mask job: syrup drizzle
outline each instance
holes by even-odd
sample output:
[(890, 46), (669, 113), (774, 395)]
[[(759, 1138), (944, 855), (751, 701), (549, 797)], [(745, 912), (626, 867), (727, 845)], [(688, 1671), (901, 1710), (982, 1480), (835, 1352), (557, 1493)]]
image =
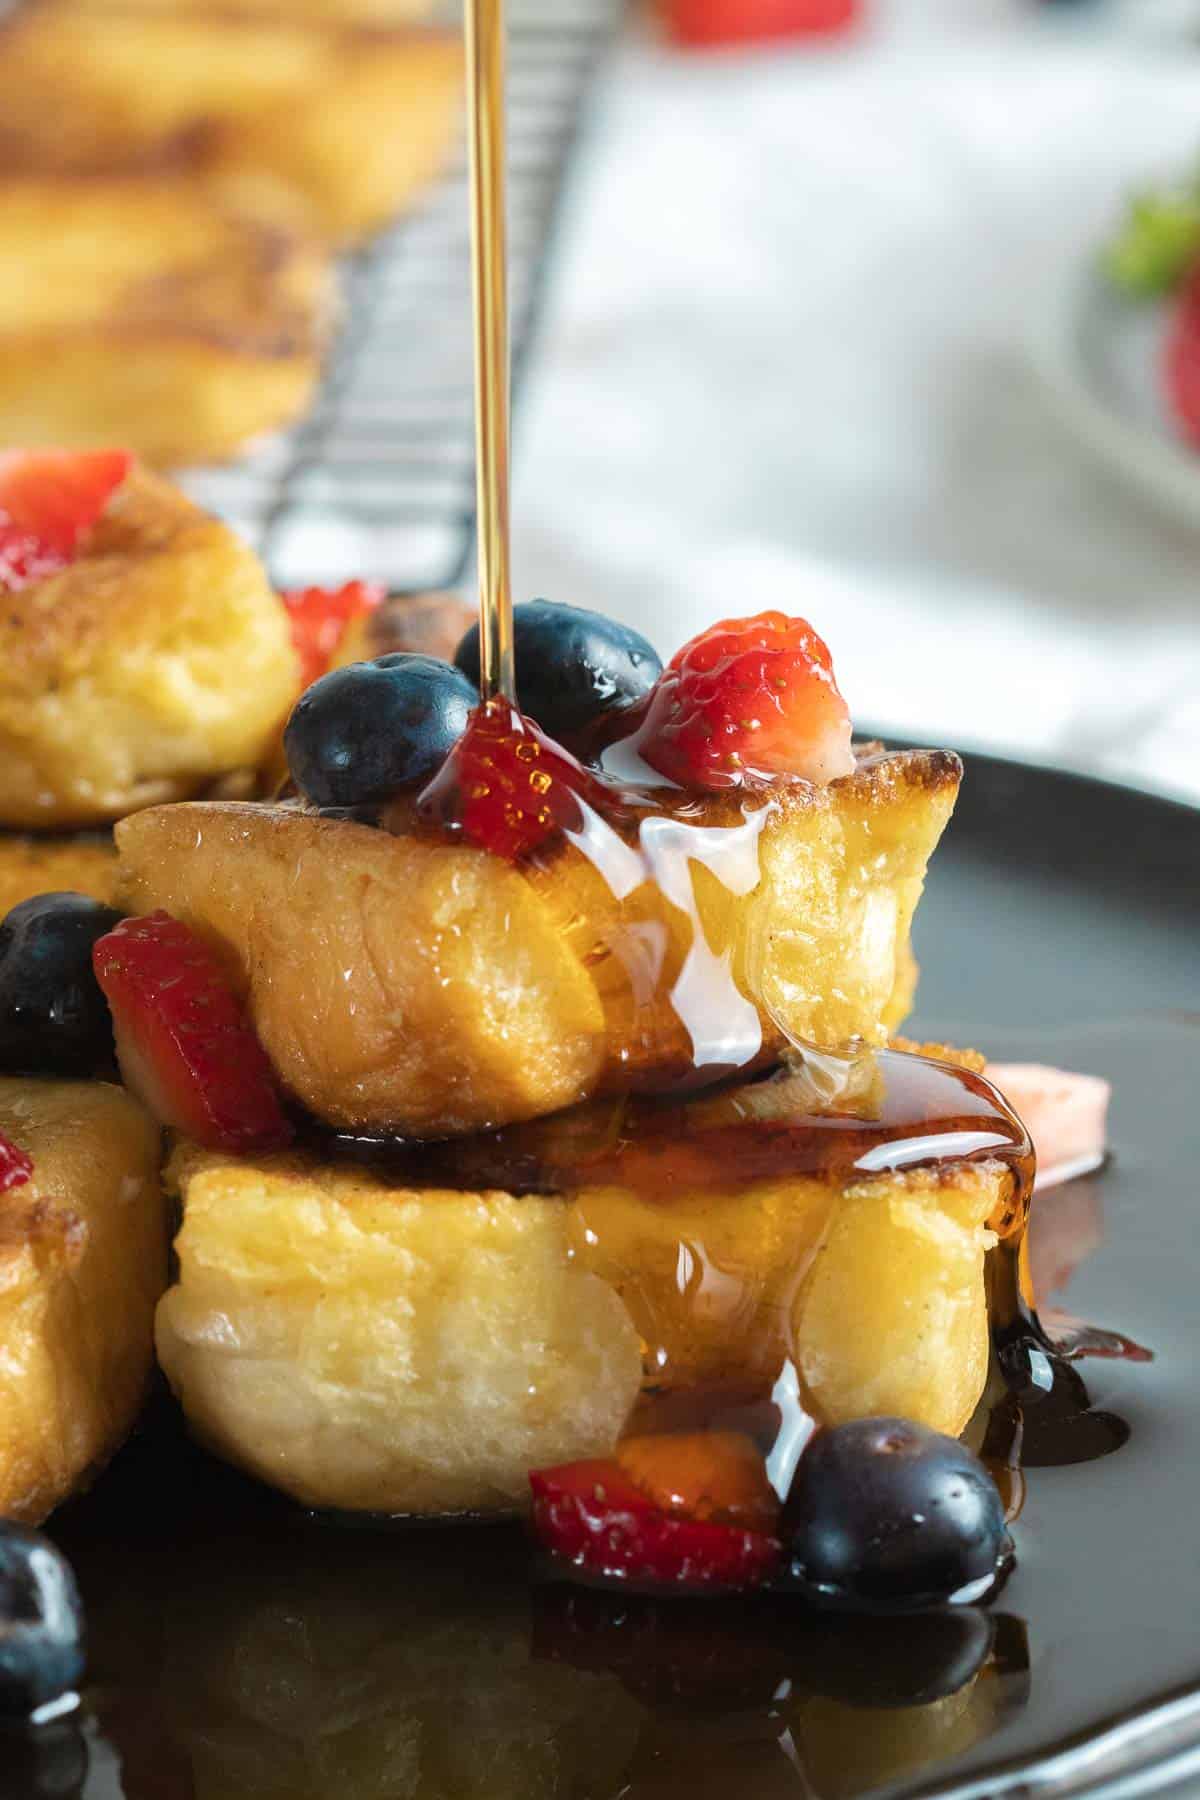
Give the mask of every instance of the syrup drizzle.
[[(553, 1117), (442, 1145), (338, 1139), (333, 1152), (367, 1159), (403, 1185), (560, 1194), (576, 1201), (573, 1257), (613, 1279), (642, 1338), (643, 1403), (682, 1399), (692, 1419), (715, 1384), (727, 1419), (731, 1367), (742, 1384), (741, 1412), (761, 1419), (759, 1435), (772, 1479), (782, 1496), (817, 1415), (791, 1344), (764, 1321), (785, 1317), (808, 1268), (821, 1228), (798, 1229), (784, 1288), (765, 1303), (761, 1271), (753, 1277), (686, 1222), (686, 1214), (723, 1193), (752, 1201), (769, 1186), (815, 1180), (830, 1197), (856, 1178), (999, 1163), (1004, 1174), (986, 1269), (989, 1314), (997, 1357), (1011, 1392), (1055, 1392), (1065, 1366), (1035, 1318), (1024, 1244), (1036, 1164), (1025, 1129), (989, 1083), (960, 1068), (887, 1052), (844, 1061), (797, 1051), (777, 1072), (750, 1084), (743, 1077), (764, 1055), (764, 1015), (733, 978), (730, 949), (709, 943), (696, 894), (697, 866), (734, 900), (747, 896), (760, 881), (759, 840), (774, 806), (769, 796), (744, 794), (727, 825), (656, 779), (636, 755), (636, 737), (597, 747), (601, 766), (585, 769), (531, 729), (516, 710), (509, 558), (509, 365), (505, 225), (504, 22), (502, 0), (467, 0), (482, 703), (461, 745), (413, 809), (399, 804), (391, 828), (463, 832), (521, 863), (531, 882), (561, 853), (591, 867), (617, 908), (616, 919), (577, 948), (594, 971), (606, 961), (621, 974), (605, 991), (606, 1030), (620, 1041), (631, 1092)], [(740, 1070), (743, 1082), (693, 1098), (636, 1095), (639, 1021), (664, 995), (687, 1040), (680, 1085), (703, 1085)], [(621, 1236), (620, 1209), (629, 1200), (646, 1217), (668, 1214), (663, 1242), (674, 1271), (614, 1275), (605, 1239)], [(719, 1320), (717, 1364), (697, 1369), (691, 1327), (705, 1315)], [(495, 751), (507, 728), (513, 737), (511, 769)], [(1076, 1332), (1073, 1352), (1083, 1354), (1099, 1340)], [(660, 1090), (665, 1076), (660, 1055), (648, 1062)], [(644, 915), (635, 903), (644, 888), (656, 901)], [(668, 922), (673, 914), (686, 928), (681, 947)], [(574, 928), (589, 930), (586, 904)]]

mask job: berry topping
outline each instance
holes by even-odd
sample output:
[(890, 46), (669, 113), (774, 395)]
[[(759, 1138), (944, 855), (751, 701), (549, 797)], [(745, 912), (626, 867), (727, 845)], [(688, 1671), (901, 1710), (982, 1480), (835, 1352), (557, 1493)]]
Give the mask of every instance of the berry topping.
[(32, 1177), (34, 1165), (31, 1156), (0, 1133), (0, 1194), (24, 1184)]
[[(764, 1531), (666, 1510), (614, 1460), (594, 1460), (531, 1473), (534, 1530), (543, 1547), (592, 1575), (647, 1584), (732, 1589), (759, 1586), (774, 1570), (781, 1554), (778, 1539)], [(656, 1479), (661, 1481), (666, 1463), (656, 1467)]]
[(96, 522), (113, 492), (126, 479), (132, 457), (125, 451), (86, 451), (41, 450), (11, 452), (0, 456), (0, 587), (12, 591), (60, 570), (72, 560), (81, 536)]
[(57, 1548), (39, 1534), (10, 1522), (0, 1522), (0, 1715), (9, 1720), (26, 1719), (76, 1689), (84, 1670), (82, 1606), (72, 1569)]
[(111, 1018), (93, 971), (92, 954), (95, 941), (119, 923), (121, 913), (79, 893), (55, 892), (36, 896), (15, 906), (0, 925), (0, 1068), (12, 1071), (86, 1075), (111, 1067), (114, 1052)]
[(877, 1417), (858, 1420), (818, 1433), (800, 1461), (785, 1511), (784, 1531), (794, 1580), (812, 1599), (865, 1610), (909, 1608), (980, 1599), (990, 1592), (1012, 1556), (1001, 1497), (985, 1467), (958, 1441), (907, 1420)]
[(209, 1148), (245, 1153), (284, 1147), (294, 1134), (281, 1106), (272, 1067), (242, 1012), (217, 955), (186, 926), (162, 911), (145, 917), (126, 919), (94, 945), (94, 969), (112, 1011), (118, 1060), (124, 1080), (159, 1119)]
[(584, 818), (581, 801), (585, 795), (595, 799), (597, 783), (571, 755), (546, 737), (532, 722), (503, 700), (475, 709), (466, 731), (442, 769), (418, 799), (419, 812), (428, 820), (461, 831), (471, 842), (511, 861), (529, 852), (558, 830), (581, 828)]
[(393, 797), (399, 789), (426, 781), (440, 768), (465, 729), (478, 697), (460, 671), (431, 657), (397, 652), (331, 672), (313, 685), (299, 700), (285, 728), (284, 743), (291, 773), (302, 793), (315, 805), (337, 807), (379, 804)]
[[(661, 673), (661, 660), (649, 642), (637, 632), (595, 612), (537, 599), (514, 607), (513, 622), (517, 692), (523, 711), (557, 741), (574, 748), (579, 737), (603, 715), (620, 711), (644, 699)], [(453, 659), (477, 689), (480, 681), (479, 626), (475, 624), (464, 636)]]
[(1164, 347), (1164, 377), (1168, 401), (1177, 424), (1185, 437), (1200, 446), (1200, 267), (1185, 282), (1174, 304)]
[(748, 619), (719, 622), (678, 651), (654, 689), (634, 745), (644, 761), (681, 787), (709, 789), (734, 786), (758, 779), (797, 777), (823, 784), (853, 771), (850, 716), (835, 682), (828, 648), (805, 621), (770, 611)]
[(387, 594), (383, 584), (355, 580), (335, 589), (316, 586), (284, 591), (280, 597), (289, 614), (293, 644), (301, 660), (302, 686), (305, 690), (325, 673), (348, 627), (356, 618), (379, 607)]

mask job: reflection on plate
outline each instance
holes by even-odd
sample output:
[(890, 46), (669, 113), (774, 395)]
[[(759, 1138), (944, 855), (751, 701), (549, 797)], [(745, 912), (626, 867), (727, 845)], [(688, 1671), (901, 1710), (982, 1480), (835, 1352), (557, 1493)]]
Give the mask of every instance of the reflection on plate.
[(1076, 261), (1038, 321), (1033, 338), (1035, 362), (1066, 424), (1112, 471), (1174, 517), (1194, 525), (1200, 521), (1200, 455), (1181, 439), (1170, 417), (1162, 386), (1160, 366), (1167, 314), (1163, 303), (1131, 302), (1112, 289), (1096, 268), (1094, 251)]
[[(853, 1800), (876, 1797), (1111, 1794), (1134, 1769), (1140, 1795), (1200, 1765), (1200, 1646), (1192, 1500), (1200, 1474), (1200, 1415), (1194, 1396), (1195, 1172), (1200, 1154), (1200, 981), (1192, 906), (1200, 884), (1200, 812), (1075, 778), (972, 758), (951, 855), (935, 874), (921, 939), (927, 981), (920, 1025), (1106, 1076), (1114, 1082), (1113, 1163), (1101, 1173), (1046, 1197), (1038, 1259), (1058, 1290), (1048, 1300), (1153, 1346), (1154, 1363), (1088, 1360), (1081, 1365), (1097, 1427), (1116, 1419), (1130, 1435), (1108, 1456), (1064, 1470), (1029, 1457), (1020, 1530), (1021, 1560), (996, 1609), (875, 1622), (807, 1615), (776, 1599), (657, 1603), (543, 1583), (518, 1530), (392, 1532), (315, 1523), (182, 1443), (170, 1414), (135, 1440), (92, 1494), (54, 1523), (81, 1576), (91, 1624), (92, 1664), (84, 1720), (47, 1741), (42, 1771), (0, 1763), (0, 1795), (119, 1800), (736, 1800)], [(1148, 1015), (1129, 1019), (1115, 972), (1131, 966)]]

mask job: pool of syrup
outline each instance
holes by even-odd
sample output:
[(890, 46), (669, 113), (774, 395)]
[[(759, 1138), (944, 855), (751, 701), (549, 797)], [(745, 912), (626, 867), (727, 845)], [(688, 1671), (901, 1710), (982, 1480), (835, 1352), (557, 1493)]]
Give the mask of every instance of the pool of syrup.
[[(1069, 1278), (1053, 1303), (1154, 1346), (1155, 1361), (1090, 1360), (1071, 1366), (1081, 1390), (1029, 1389), (1020, 1398), (1024, 1467), (1017, 1568), (996, 1606), (892, 1622), (821, 1618), (786, 1598), (668, 1602), (579, 1591), (550, 1578), (515, 1527), (491, 1526), (400, 1533), (317, 1522), (188, 1447), (165, 1404), (90, 1495), (54, 1523), (81, 1577), (91, 1625), (91, 1678), (81, 1719), (55, 1733), (4, 1761), (0, 1794), (115, 1800), (786, 1800), (927, 1793), (978, 1779), (966, 1792), (1000, 1794), (1005, 1774), (1103, 1727), (1137, 1759), (1200, 1734), (1200, 1647), (1191, 1498), (1200, 1475), (1200, 1412), (1194, 1397), (1196, 1090), (1200, 1077), (1200, 1024), (1162, 1017), (1046, 1035), (988, 1039), (999, 1055), (1030, 1054), (1107, 1075), (1115, 1082), (1114, 1161), (1101, 1173), (1037, 1199), (1031, 1236), (1033, 1266)], [(1158, 1703), (1178, 1696), (1169, 1721)]]

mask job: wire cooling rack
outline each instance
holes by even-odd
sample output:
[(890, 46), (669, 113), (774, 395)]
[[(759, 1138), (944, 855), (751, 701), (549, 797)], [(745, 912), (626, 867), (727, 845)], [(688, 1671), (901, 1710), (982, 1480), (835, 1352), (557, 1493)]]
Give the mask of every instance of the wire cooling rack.
[[(342, 265), (342, 321), (314, 404), (303, 421), (222, 468), (192, 470), (182, 479), (195, 499), (230, 522), (259, 549), (280, 586), (336, 581), (361, 574), (402, 590), (446, 586), (459, 579), (470, 553), (475, 508), (468, 195), (465, 138), (454, 166), (417, 209)], [(549, 238), (587, 92), (619, 18), (620, 0), (518, 0), (510, 6), (508, 70), (510, 314), (516, 377), (533, 329)]]

